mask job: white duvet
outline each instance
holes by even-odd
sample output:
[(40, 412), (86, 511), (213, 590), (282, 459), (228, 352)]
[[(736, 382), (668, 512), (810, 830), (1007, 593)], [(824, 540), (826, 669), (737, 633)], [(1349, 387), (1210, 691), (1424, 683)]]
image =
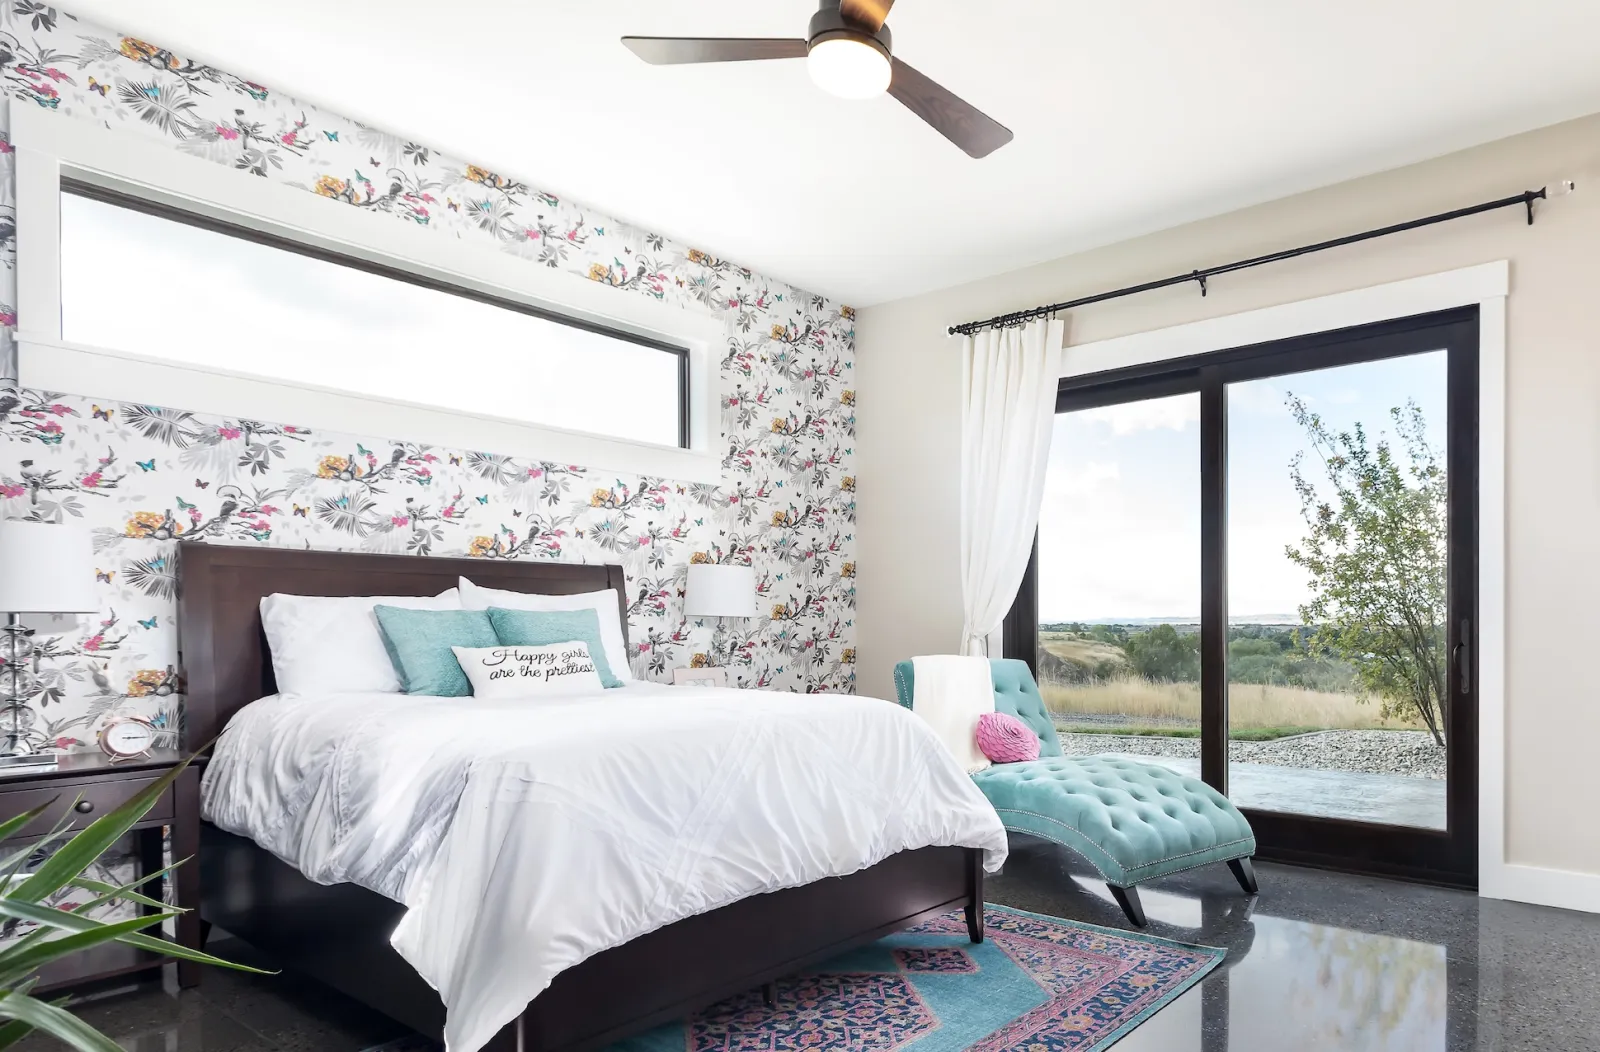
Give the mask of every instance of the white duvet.
[(446, 1042), (449, 1052), (476, 1052), (565, 968), (663, 925), (764, 892), (855, 872), (901, 850), (939, 844), (983, 848), (991, 872), (1005, 860), (1006, 838), (999, 817), (925, 723), (899, 705), (867, 698), (633, 684), (628, 687), (557, 699), (501, 701), (377, 694), (268, 697), (248, 705), (231, 720), (204, 775), (202, 815), (223, 829), (249, 837), (319, 883), (353, 882), (405, 904), (408, 909), (391, 940), (398, 951), (438, 991), (447, 1009)]

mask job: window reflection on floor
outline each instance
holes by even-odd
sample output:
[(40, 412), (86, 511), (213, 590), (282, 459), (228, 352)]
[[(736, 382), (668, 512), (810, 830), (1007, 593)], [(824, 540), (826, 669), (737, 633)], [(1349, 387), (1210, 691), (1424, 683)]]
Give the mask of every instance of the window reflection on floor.
[[(1444, 946), (1258, 915), (1250, 968), (1235, 969), (1229, 977), (1229, 1035), (1231, 1048), (1283, 1048), (1284, 1020), (1292, 1018), (1297, 1047), (1363, 1049), (1372, 1052), (1427, 1052), (1446, 1049), (1447, 960)], [(1262, 1005), (1281, 1005), (1282, 1017), (1260, 1011)]]

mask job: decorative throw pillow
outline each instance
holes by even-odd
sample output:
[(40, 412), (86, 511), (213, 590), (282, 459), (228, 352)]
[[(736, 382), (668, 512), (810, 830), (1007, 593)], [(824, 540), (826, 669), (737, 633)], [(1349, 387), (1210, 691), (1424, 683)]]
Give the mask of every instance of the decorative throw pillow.
[(468, 609), (502, 608), (520, 610), (563, 611), (594, 609), (598, 618), (606, 662), (614, 675), (621, 680), (632, 679), (617, 589), (605, 589), (582, 593), (562, 594), (528, 593), (477, 585), (466, 577), (460, 577), (461, 607)]
[(1018, 718), (1003, 712), (988, 712), (979, 717), (976, 733), (976, 741), (982, 753), (995, 763), (1010, 763), (1037, 760), (1040, 754), (1040, 741), (1037, 735)]
[(452, 646), (484, 647), (497, 645), (498, 638), (486, 612), (470, 610), (425, 610), (378, 605), (373, 608), (391, 662), (405, 693), (449, 697), (468, 696), (473, 688), (453, 655)]
[(598, 616), (594, 609), (559, 611), (522, 610), (490, 607), (487, 613), (500, 644), (506, 646), (549, 646), (576, 640), (586, 643), (603, 688), (622, 687), (622, 681), (611, 671), (602, 641)]
[(481, 698), (505, 698), (544, 694), (563, 694), (602, 689), (595, 662), (586, 643), (579, 641), (569, 641), (558, 644), (543, 646), (500, 646), (485, 648), (452, 647), (455, 659), (471, 684), (473, 696)]

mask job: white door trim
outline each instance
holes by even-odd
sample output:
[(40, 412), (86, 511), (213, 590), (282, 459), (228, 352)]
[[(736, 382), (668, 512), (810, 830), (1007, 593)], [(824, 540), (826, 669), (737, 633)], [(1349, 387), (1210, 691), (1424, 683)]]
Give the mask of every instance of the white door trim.
[[(1506, 515), (1505, 456), (1506, 434), (1506, 298), (1509, 292), (1509, 262), (1500, 260), (1459, 269), (1066, 348), (1062, 375), (1072, 377), (1470, 305), (1479, 306), (1479, 569), (1478, 652), (1479, 772), (1479, 891), (1480, 895), (1600, 911), (1600, 877), (1562, 873), (1563, 880), (1543, 879), (1549, 871), (1507, 864), (1505, 820), (1506, 774)], [(1590, 881), (1588, 897), (1575, 894), (1573, 881)]]
[(1077, 376), (1382, 321), (1505, 298), (1509, 290), (1509, 262), (1499, 261), (1283, 304), (1075, 346), (1069, 343), (1064, 353), (1063, 377)]

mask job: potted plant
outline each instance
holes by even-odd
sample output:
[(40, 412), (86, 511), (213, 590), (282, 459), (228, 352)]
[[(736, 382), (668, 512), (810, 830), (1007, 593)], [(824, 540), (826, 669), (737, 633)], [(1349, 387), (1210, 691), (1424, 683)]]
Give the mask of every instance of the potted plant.
[[(61, 1001), (46, 1001), (31, 995), (42, 965), (114, 940), (165, 956), (259, 973), (263, 970), (235, 964), (144, 932), (186, 912), (139, 893), (138, 888), (167, 874), (184, 860), (119, 887), (86, 877), (83, 872), (148, 812), (187, 765), (184, 761), (133, 798), (68, 838), (71, 806), (53, 829), (39, 840), (21, 846), (0, 861), (0, 917), (37, 924), (34, 929), (0, 947), (0, 1048), (8, 1047), (33, 1030), (42, 1030), (81, 1052), (123, 1052), (116, 1043), (66, 1010)], [(87, 915), (93, 909), (118, 901), (153, 910), (122, 921), (101, 921)], [(0, 824), (0, 841), (17, 835), (54, 804), (54, 800)], [(93, 897), (69, 909), (47, 906), (47, 897), (68, 887), (86, 892)], [(22, 873), (26, 862), (35, 852), (61, 844), (33, 873)]]

